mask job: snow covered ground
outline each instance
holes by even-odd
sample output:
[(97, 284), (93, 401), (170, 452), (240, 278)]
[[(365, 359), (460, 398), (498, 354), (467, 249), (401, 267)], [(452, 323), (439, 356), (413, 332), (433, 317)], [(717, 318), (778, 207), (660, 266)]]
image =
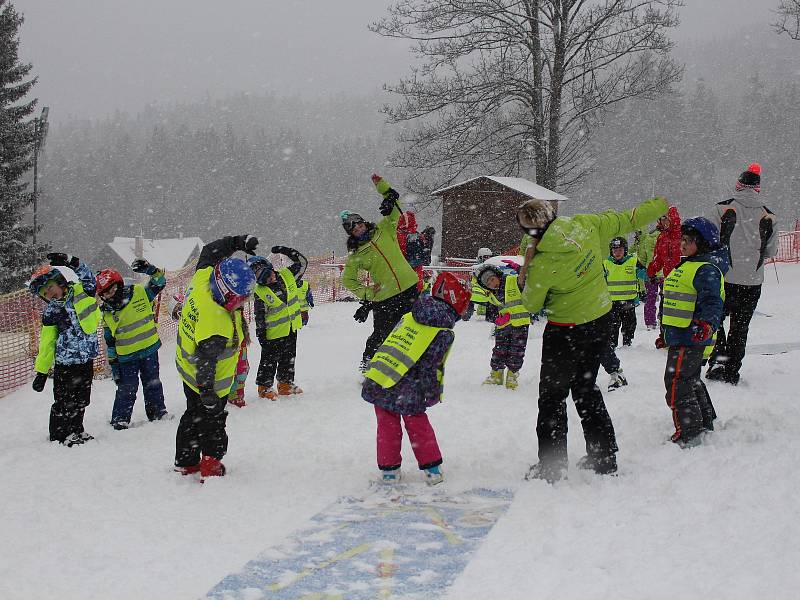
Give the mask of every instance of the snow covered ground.
[[(605, 396), (619, 440), (619, 477), (605, 478), (571, 468), (568, 479), (555, 485), (521, 480), (536, 455), (535, 418), (542, 325), (534, 325), (518, 391), (483, 388), (491, 346), (488, 323), (475, 321), (458, 324), (456, 344), (448, 364), (445, 402), (429, 412), (445, 457), (446, 488), (455, 492), (479, 486), (514, 489), (515, 499), (445, 597), (449, 600), (501, 598), (509, 599), (795, 599), (800, 588), (799, 503), (800, 417), (798, 351), (768, 356), (757, 353), (758, 345), (800, 341), (796, 308), (800, 290), (800, 265), (779, 266), (781, 284), (777, 286), (771, 265), (751, 334), (741, 385), (708, 384), (719, 416), (718, 427), (701, 448), (684, 451), (666, 441), (673, 429), (663, 390), (664, 353), (653, 349), (654, 334), (640, 325), (634, 345), (620, 353), (630, 386)], [(360, 399), (355, 368), (370, 327), (352, 321), (353, 304), (319, 305), (299, 338), (298, 383), (307, 390), (301, 397), (273, 402), (256, 399), (254, 382), (247, 390), (247, 408), (230, 408), (228, 476), (201, 484), (172, 472), (176, 421), (147, 423), (139, 399), (133, 429), (117, 433), (108, 426), (114, 390), (112, 381), (96, 381), (85, 425), (98, 440), (71, 450), (46, 441), (51, 382), (42, 395), (25, 388), (0, 400), (0, 540), (0, 599), (196, 599), (262, 551), (307, 525), (311, 517), (342, 495), (363, 493), (375, 474), (373, 409)], [(168, 409), (179, 417), (184, 403), (169, 344), (160, 354)], [(571, 406), (569, 450), (572, 464), (584, 454), (579, 422)], [(421, 479), (407, 447), (405, 470), (410, 479)], [(257, 343), (250, 358), (253, 370), (258, 357)]]

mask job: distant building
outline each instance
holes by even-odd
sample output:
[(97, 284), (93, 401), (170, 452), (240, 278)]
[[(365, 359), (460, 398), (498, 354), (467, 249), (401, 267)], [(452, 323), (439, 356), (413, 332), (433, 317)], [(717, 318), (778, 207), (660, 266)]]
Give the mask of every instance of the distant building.
[(559, 202), (568, 198), (523, 178), (509, 177), (481, 176), (434, 191), (432, 195), (442, 197), (441, 257), (475, 258), (480, 247), (489, 247), (497, 253), (505, 253), (518, 245), (522, 234), (515, 217), (517, 207), (526, 201), (532, 199), (552, 201), (557, 211)]
[(190, 237), (166, 239), (156, 239), (115, 237), (113, 241), (107, 244), (101, 252), (96, 263), (93, 267), (97, 269), (112, 268), (117, 270), (125, 277), (135, 276), (130, 269), (130, 264), (136, 257), (143, 257), (155, 266), (164, 268), (168, 271), (177, 271), (186, 266), (198, 257), (204, 243), (199, 237)]

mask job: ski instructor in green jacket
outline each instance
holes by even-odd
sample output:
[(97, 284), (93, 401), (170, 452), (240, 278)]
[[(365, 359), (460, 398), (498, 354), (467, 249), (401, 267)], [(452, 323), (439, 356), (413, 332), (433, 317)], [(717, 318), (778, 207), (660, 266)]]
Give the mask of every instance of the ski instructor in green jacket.
[(628, 211), (613, 211), (556, 218), (554, 206), (547, 201), (529, 200), (518, 209), (517, 220), (524, 232), (531, 236), (533, 251), (521, 300), (532, 315), (545, 308), (548, 319), (543, 335), (537, 426), (539, 462), (530, 468), (525, 479), (542, 479), (552, 483), (564, 477), (568, 465), (566, 397), (571, 393), (584, 431), (587, 455), (578, 462), (577, 467), (594, 470), (597, 474), (611, 474), (617, 471), (616, 453), (618, 449), (613, 425), (596, 382), (601, 352), (611, 333), (611, 302), (604, 276), (603, 261), (610, 240), (644, 227), (666, 213), (669, 206), (663, 198), (653, 198)]
[[(418, 275), (408, 263), (398, 243), (397, 236), (397, 223), (402, 212), (398, 203), (399, 194), (380, 176), (374, 174), (371, 179), (377, 190), (384, 197), (379, 210), (384, 217), (376, 224), (367, 222), (359, 215), (346, 210), (339, 213), (343, 228), (348, 235), (347, 248), (349, 253), (342, 276), (342, 284), (363, 303), (353, 317), (360, 322), (365, 322), (371, 309), (373, 313), (373, 332), (367, 340), (363, 354), (360, 369), (365, 372), (375, 352), (405, 313), (409, 312), (418, 295), (417, 285)], [(359, 279), (359, 272), (367, 272), (370, 282), (366, 283)]]

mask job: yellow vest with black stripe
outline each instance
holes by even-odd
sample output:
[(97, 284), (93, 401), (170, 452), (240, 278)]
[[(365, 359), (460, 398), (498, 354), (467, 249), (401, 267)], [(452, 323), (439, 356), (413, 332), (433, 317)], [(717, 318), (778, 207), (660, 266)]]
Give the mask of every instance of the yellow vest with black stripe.
[(489, 300), (487, 292), (478, 282), (477, 278), (473, 275), (470, 281), (471, 292), (471, 296), (470, 301), (476, 304), (486, 304)]
[(152, 305), (143, 286), (134, 283), (131, 299), (121, 310), (103, 311), (103, 321), (110, 331), (116, 342), (115, 348), (118, 356), (125, 356), (147, 348), (155, 344), (159, 341), (158, 331), (155, 323)]
[(521, 292), (518, 286), (518, 275), (508, 275), (505, 279), (505, 287), (504, 302), (501, 304), (494, 294), (494, 292), (489, 291), (489, 302), (499, 307), (499, 316), (510, 314), (510, 320), (497, 328), (503, 328), (509, 326), (519, 327), (531, 324), (530, 312), (525, 307), (521, 298)]
[(176, 354), (176, 366), (182, 380), (194, 391), (200, 392), (197, 381), (197, 344), (213, 336), (220, 336), (228, 340), (224, 352), (218, 357), (214, 380), (214, 390), (220, 398), (227, 396), (231, 389), (235, 377), (241, 340), (243, 339), (243, 327), (241, 311), (229, 312), (214, 301), (210, 287), (210, 278), (213, 273), (213, 266), (197, 270), (190, 284), (191, 291), (186, 299), (178, 328)]
[(292, 332), (298, 331), (302, 326), (302, 319), (300, 315), (300, 301), (298, 297), (298, 288), (293, 275), (288, 268), (281, 268), (276, 274), (282, 278), (286, 291), (286, 300), (285, 304), (267, 285), (256, 285), (255, 293), (265, 304), (266, 336), (268, 340), (272, 340), (286, 337)]
[(307, 295), (309, 287), (308, 281), (304, 281), (301, 285), (297, 287), (297, 292), (300, 304), (300, 312), (308, 312), (310, 308), (307, 299)]
[[(87, 335), (95, 335), (101, 318), (100, 310), (95, 297), (87, 295), (81, 283), (72, 283), (66, 294), (72, 293), (71, 302), (82, 331)], [(34, 367), (38, 373), (48, 373), (55, 361), (55, 353), (57, 340), (59, 335), (57, 325), (44, 325), (40, 333), (39, 347)]]
[[(693, 318), (696, 305), (697, 293), (694, 283), (694, 278), (700, 267), (711, 263), (700, 261), (685, 261), (671, 271), (669, 276), (664, 280), (663, 289), (663, 311), (662, 324), (680, 328), (686, 328), (690, 326)], [(724, 278), (721, 273), (720, 282), (720, 296), (724, 301)]]
[[(404, 315), (377, 351), (372, 360), (365, 376), (385, 388), (392, 388), (418, 361), (433, 341), (439, 331), (444, 331), (448, 329), (417, 323), (410, 312)], [(437, 378), (439, 382), (441, 397), (442, 371), (437, 368)], [(448, 358), (446, 353), (443, 363)]]
[(619, 264), (609, 258), (604, 259), (604, 265), (606, 272), (607, 285), (610, 297), (612, 301), (632, 300), (638, 296), (639, 289), (636, 274), (637, 260), (635, 255), (631, 255), (623, 262)]

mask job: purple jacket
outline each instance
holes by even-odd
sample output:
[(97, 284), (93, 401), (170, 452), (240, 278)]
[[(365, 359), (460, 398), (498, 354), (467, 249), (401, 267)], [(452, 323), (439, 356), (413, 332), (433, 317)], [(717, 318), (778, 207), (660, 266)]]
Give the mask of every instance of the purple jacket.
[[(439, 385), (436, 375), (437, 368), (441, 367), (445, 354), (454, 340), (454, 332), (449, 331), (439, 331), (431, 344), (404, 377), (390, 388), (385, 389), (370, 379), (366, 379), (362, 388), (362, 399), (386, 410), (404, 415), (412, 415), (424, 413), (426, 408), (439, 402)], [(421, 324), (452, 329), (458, 317), (453, 309), (441, 300), (425, 295), (416, 300), (411, 311), (412, 315), (417, 322)]]

